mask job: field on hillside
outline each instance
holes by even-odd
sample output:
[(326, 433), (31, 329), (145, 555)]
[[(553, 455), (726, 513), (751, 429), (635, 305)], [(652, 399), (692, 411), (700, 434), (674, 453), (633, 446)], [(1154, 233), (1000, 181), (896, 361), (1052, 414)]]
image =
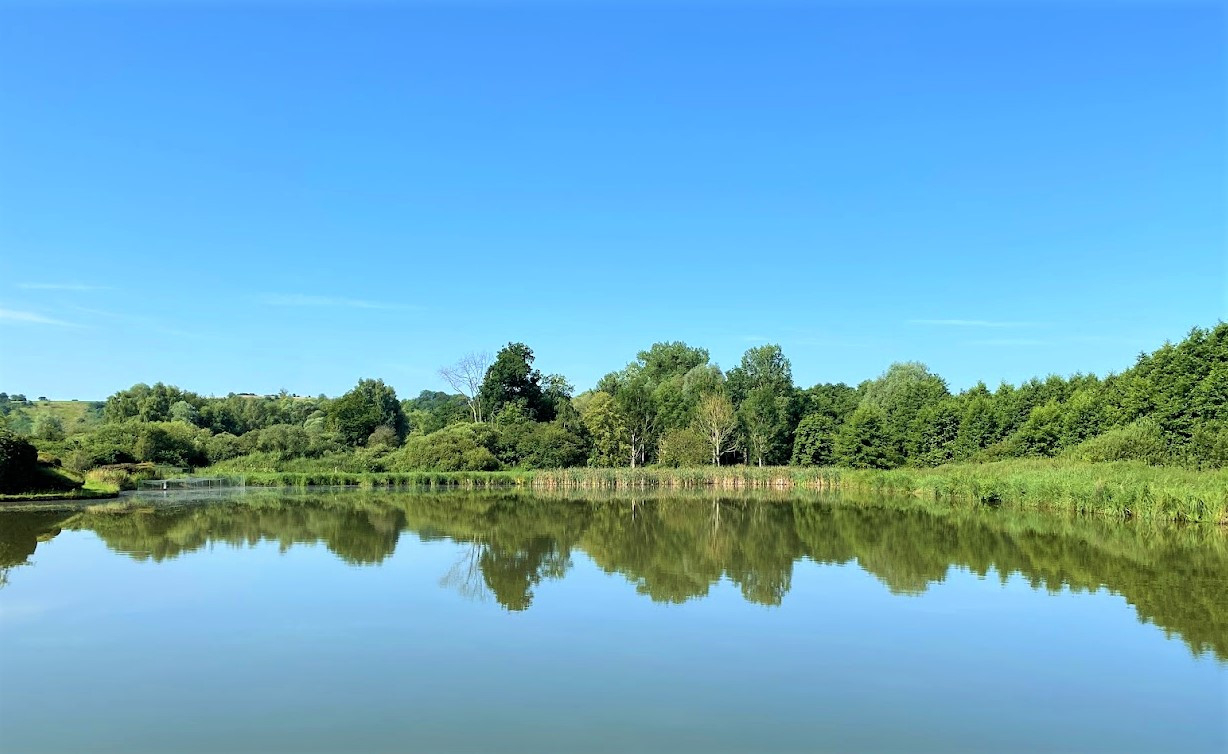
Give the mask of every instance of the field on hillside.
[(50, 401), (36, 400), (24, 405), (11, 404), (12, 412), (7, 416), (9, 427), (15, 431), (29, 433), (42, 416), (53, 416), (59, 419), (66, 434), (71, 435), (86, 432), (101, 423), (102, 401)]

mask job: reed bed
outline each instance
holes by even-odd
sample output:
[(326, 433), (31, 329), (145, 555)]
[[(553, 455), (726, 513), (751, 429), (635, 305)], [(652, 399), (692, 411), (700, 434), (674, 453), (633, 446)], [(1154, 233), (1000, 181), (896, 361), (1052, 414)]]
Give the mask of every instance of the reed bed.
[(1018, 459), (999, 462), (885, 470), (792, 467), (618, 468), (581, 468), (484, 472), (255, 472), (241, 475), (249, 487), (356, 486), (370, 488), (449, 488), (472, 489), (524, 488), (547, 490), (647, 490), (651, 489), (786, 490), (837, 490), (928, 499), (944, 503), (975, 503), (1020, 510), (1057, 512), (1162, 521), (1228, 523), (1228, 470), (1207, 471), (1151, 466), (1134, 462), (1088, 463), (1049, 459)]

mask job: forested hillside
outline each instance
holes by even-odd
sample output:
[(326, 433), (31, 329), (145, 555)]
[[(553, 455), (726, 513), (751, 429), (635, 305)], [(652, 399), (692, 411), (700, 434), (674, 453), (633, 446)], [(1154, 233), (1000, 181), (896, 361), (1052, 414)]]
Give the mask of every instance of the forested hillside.
[(857, 468), (926, 467), (952, 462), (1059, 456), (1086, 461), (1129, 460), (1215, 469), (1228, 463), (1228, 325), (1194, 329), (1182, 341), (1139, 356), (1135, 364), (1119, 374), (1037, 378), (1020, 385), (976, 386), (957, 394), (921, 363), (898, 363), (859, 385), (821, 384), (803, 389), (794, 384), (790, 363), (777, 345), (747, 349), (739, 364), (725, 371), (711, 362), (708, 351), (679, 342), (654, 344), (621, 369), (607, 374), (593, 388), (577, 394), (564, 377), (538, 372), (530, 347), (512, 342), (491, 359), (475, 353), (440, 371), (457, 392), (426, 391), (404, 401), (382, 380), (363, 380), (340, 398), (237, 394), (210, 398), (172, 386), (139, 384), (110, 396), (102, 407), (100, 422), (31, 421), (24, 397), (0, 394), (0, 422), (70, 469), (84, 471), (98, 466), (146, 461), (188, 467), (214, 465), (233, 470), (305, 470), (323, 468), (347, 471), (474, 470), (584, 466), (833, 465)]

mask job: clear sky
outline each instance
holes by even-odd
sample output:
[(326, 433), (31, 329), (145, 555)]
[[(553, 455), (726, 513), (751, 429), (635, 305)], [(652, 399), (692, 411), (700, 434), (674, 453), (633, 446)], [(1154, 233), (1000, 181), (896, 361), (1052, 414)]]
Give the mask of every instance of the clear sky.
[(655, 341), (679, 339), (708, 348), (726, 369), (751, 345), (780, 342), (801, 385), (872, 378), (896, 360), (922, 360), (959, 390), (976, 382), (1127, 368), (1138, 353), (1228, 317), (1228, 14), (1224, 3), (648, 3), (293, 3), (0, 3), (0, 390), (60, 398), (100, 398), (136, 382), (164, 381), (201, 392), (341, 393), (362, 377), (383, 377), (404, 397), (443, 386), (434, 371), (470, 350), (494, 350), (512, 339), (530, 344), (543, 371), (563, 373), (582, 391)]

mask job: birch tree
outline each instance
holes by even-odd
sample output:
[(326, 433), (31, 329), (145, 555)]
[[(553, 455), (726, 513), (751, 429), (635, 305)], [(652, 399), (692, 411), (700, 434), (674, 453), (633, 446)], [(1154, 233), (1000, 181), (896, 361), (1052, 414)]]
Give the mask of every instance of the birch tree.
[(701, 399), (696, 411), (695, 427), (702, 432), (711, 450), (713, 466), (720, 466), (720, 456), (733, 449), (730, 439), (736, 425), (736, 418), (733, 406), (728, 398), (720, 394), (710, 394)]

